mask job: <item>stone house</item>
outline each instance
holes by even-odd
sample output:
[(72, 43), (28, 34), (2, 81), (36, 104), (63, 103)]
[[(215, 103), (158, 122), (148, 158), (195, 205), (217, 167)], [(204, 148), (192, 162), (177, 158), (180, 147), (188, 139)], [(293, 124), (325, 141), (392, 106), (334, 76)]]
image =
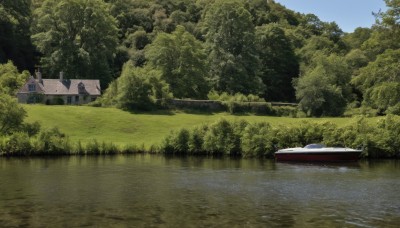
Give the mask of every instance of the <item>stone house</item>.
[(56, 104), (65, 104), (72, 105), (85, 104), (96, 100), (101, 94), (100, 84), (99, 80), (67, 79), (63, 79), (63, 72), (60, 72), (60, 76), (59, 79), (42, 79), (41, 72), (36, 72), (36, 80), (32, 75), (27, 81), (23, 87), (17, 92), (18, 103), (33, 103)]

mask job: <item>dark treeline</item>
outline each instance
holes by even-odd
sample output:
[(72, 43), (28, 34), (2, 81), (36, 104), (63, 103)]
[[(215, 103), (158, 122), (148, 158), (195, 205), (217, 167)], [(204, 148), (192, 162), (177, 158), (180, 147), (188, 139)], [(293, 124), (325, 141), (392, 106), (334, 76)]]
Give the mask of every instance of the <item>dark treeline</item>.
[[(105, 93), (99, 104), (129, 109), (135, 108), (146, 109), (160, 99), (177, 98), (207, 99), (210, 92), (227, 93), (233, 95), (239, 93), (246, 95), (253, 94), (269, 101), (298, 102), (300, 110), (310, 116), (339, 116), (349, 109), (353, 113), (400, 114), (400, 61), (399, 24), (400, 0), (385, 0), (388, 11), (375, 13), (376, 23), (370, 28), (357, 28), (353, 33), (344, 33), (335, 22), (323, 22), (316, 15), (296, 13), (271, 0), (70, 0), (0, 0), (0, 63), (4, 64), (11, 60), (19, 71), (27, 70), (32, 73), (40, 65), (45, 78), (57, 77), (59, 71), (64, 71), (67, 78), (99, 78)], [(0, 86), (4, 85), (3, 72), (0, 76)]]

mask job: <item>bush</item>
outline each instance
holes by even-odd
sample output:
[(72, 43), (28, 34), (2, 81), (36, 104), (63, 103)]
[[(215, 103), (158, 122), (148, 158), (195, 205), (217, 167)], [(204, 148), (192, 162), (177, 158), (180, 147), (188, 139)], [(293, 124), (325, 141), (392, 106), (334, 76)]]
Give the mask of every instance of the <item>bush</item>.
[(231, 123), (228, 121), (223, 119), (210, 125), (207, 131), (204, 136), (204, 140), (203, 149), (210, 154), (217, 155), (241, 155), (240, 141), (241, 143), (240, 136), (241, 134), (248, 123), (244, 121)]
[(41, 127), (39, 123), (36, 121), (32, 123), (23, 123), (21, 129), (21, 131), (26, 132), (29, 136), (30, 137), (31, 137), (38, 134), (40, 131), (40, 127)]
[(34, 153), (40, 155), (59, 155), (70, 154), (72, 150), (71, 144), (70, 144), (69, 140), (64, 133), (60, 132), (58, 128), (51, 128), (53, 129), (41, 131), (36, 138), (33, 139), (34, 149)]
[(244, 133), (242, 139), (242, 145), (243, 157), (273, 157), (274, 148), (273, 143), (269, 135), (271, 130), (271, 126), (267, 123), (257, 123), (249, 125), (245, 128)]
[(8, 136), (3, 138), (0, 142), (0, 154), (8, 156), (10, 156), (17, 155), (15, 156), (27, 155), (31, 154), (32, 148), (30, 141), (29, 135), (27, 133), (23, 132), (17, 132), (10, 135)]
[(189, 149), (189, 141), (190, 135), (189, 131), (185, 129), (181, 129), (180, 131), (176, 132), (172, 132), (164, 141), (162, 146), (164, 153), (169, 154), (181, 154), (188, 153)]
[(265, 102), (265, 100), (256, 95), (252, 94), (247, 95), (247, 96), (241, 93), (231, 94), (226, 93), (228, 92), (224, 92), (220, 94), (214, 90), (211, 90), (207, 96), (209, 100), (227, 101), (232, 102)]
[(227, 109), (231, 114), (238, 113), (244, 113), (248, 112), (251, 113), (269, 115), (273, 115), (274, 113), (272, 106), (269, 103), (265, 102), (244, 102), (230, 101), (228, 102), (223, 102), (223, 103), (227, 108)]
[(393, 106), (388, 107), (388, 108), (385, 113), (388, 114), (400, 115), (400, 103), (397, 104)]
[(296, 117), (298, 117), (297, 115), (299, 110), (298, 109), (297, 107), (287, 106), (273, 106), (271, 107), (273, 114), (273, 115), (278, 116)]
[(223, 119), (214, 123), (193, 128), (191, 131), (185, 130), (179, 131), (168, 136), (161, 147), (164, 153), (197, 154), (222, 155), (249, 157), (272, 157), (277, 148), (300, 147), (313, 143), (323, 143), (329, 146), (341, 146), (353, 148), (359, 148), (364, 146), (364, 151), (363, 155), (372, 158), (395, 157), (400, 156), (400, 117), (388, 115), (386, 118), (380, 120), (376, 123), (368, 121), (363, 117), (355, 118), (351, 124), (342, 127), (338, 127), (334, 124), (330, 122), (315, 123), (315, 122), (304, 121), (297, 125), (272, 127), (267, 123), (248, 123), (244, 121), (232, 122)]
[(373, 117), (377, 116), (379, 111), (376, 109), (371, 108), (369, 107), (363, 106), (359, 108), (355, 108), (346, 110), (344, 114), (342, 114), (346, 117), (353, 117), (361, 115), (368, 117)]
[(189, 152), (192, 154), (203, 154), (204, 152), (203, 146), (204, 142), (204, 137), (208, 129), (208, 126), (206, 125), (202, 125), (202, 126), (194, 128), (191, 134), (190, 135), (188, 143), (189, 145)]

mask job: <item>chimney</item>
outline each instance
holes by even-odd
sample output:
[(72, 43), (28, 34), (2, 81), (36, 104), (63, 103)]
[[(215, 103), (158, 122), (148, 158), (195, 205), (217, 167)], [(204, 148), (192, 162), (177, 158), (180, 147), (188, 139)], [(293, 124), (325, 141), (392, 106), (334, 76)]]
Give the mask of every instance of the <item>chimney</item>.
[(36, 76), (39, 83), (42, 83), (42, 75), (40, 71), (40, 69), (39, 67), (36, 73)]
[(63, 81), (64, 73), (65, 72), (60, 71), (59, 76), (59, 80), (62, 82)]

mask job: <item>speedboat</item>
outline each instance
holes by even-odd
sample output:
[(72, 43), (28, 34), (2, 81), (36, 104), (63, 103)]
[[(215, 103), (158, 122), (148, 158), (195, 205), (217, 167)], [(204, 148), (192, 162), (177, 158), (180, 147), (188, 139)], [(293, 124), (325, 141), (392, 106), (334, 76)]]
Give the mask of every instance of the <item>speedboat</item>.
[(360, 157), (363, 150), (349, 148), (343, 147), (327, 147), (322, 144), (310, 144), (304, 147), (299, 147), (293, 148), (281, 149), (275, 152), (275, 157), (277, 161), (325, 161), (329, 162), (348, 161), (357, 161)]

